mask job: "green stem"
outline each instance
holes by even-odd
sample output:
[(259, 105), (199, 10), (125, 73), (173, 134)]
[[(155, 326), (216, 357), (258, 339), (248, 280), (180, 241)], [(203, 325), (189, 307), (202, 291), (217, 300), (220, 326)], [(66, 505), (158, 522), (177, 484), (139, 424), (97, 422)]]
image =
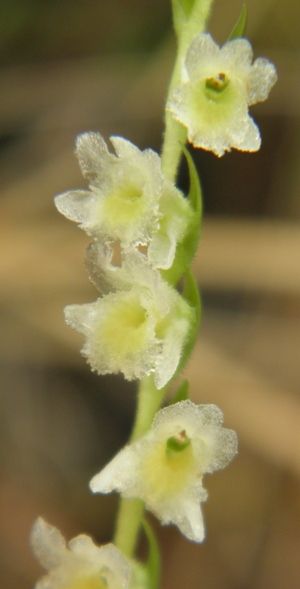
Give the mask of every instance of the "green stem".
[(128, 558), (132, 558), (134, 555), (138, 538), (138, 534), (140, 527), (144, 511), (144, 503), (138, 499), (130, 499), (122, 498), (120, 499), (116, 530), (114, 541), (115, 546)]
[[(181, 83), (181, 70), (189, 47), (194, 38), (203, 32), (208, 18), (213, 0), (196, 0), (190, 15), (182, 26), (178, 40), (178, 50), (173, 72), (170, 83), (167, 97), (167, 101), (174, 87)], [(182, 151), (182, 147), (185, 143), (187, 138), (187, 132), (186, 128), (175, 120), (171, 113), (166, 112), (165, 117), (165, 129), (164, 140), (161, 154), (162, 164), (162, 170), (165, 176), (175, 183), (178, 168)]]
[[(138, 499), (126, 499), (122, 498), (120, 502), (115, 538), (115, 544), (128, 558), (132, 558), (134, 555), (144, 510), (144, 503)], [(188, 49), (193, 39), (203, 31), (210, 9), (213, 0), (195, 0), (191, 13), (181, 28), (178, 41), (178, 51), (168, 93), (168, 97), (175, 86), (181, 82), (181, 69)], [(131, 443), (141, 437), (149, 430), (156, 412), (160, 408), (166, 392), (166, 387), (159, 390), (155, 387), (153, 377), (149, 376), (140, 381), (136, 416), (131, 439)], [(175, 182), (183, 146), (186, 141), (187, 135), (186, 129), (172, 117), (170, 113), (166, 112), (164, 140), (162, 150), (162, 170), (166, 177)]]
[(131, 437), (132, 442), (141, 437), (148, 431), (152, 423), (153, 419), (163, 400), (166, 391), (166, 387), (164, 387), (159, 390), (155, 387), (153, 376), (151, 375), (141, 380), (140, 383), (138, 393), (138, 400), (137, 411), (134, 426)]
[[(138, 535), (144, 510), (144, 503), (138, 499), (126, 499), (122, 498), (120, 502), (114, 543), (128, 558), (132, 558), (135, 551)], [(165, 394), (166, 388), (158, 390), (155, 386), (153, 377), (149, 376), (141, 380), (139, 385), (137, 409), (135, 421), (131, 438), (132, 442), (143, 436), (149, 429), (153, 420), (154, 416), (161, 405)]]

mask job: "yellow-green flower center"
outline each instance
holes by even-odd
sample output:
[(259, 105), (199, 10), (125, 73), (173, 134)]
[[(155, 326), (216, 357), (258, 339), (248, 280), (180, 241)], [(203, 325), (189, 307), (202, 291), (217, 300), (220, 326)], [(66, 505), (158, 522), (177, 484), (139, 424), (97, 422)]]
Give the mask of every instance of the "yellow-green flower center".
[(138, 176), (130, 179), (127, 175), (122, 178), (119, 178), (117, 182), (106, 195), (99, 210), (99, 215), (113, 237), (117, 237), (119, 232), (122, 233), (124, 229), (130, 225), (135, 225), (144, 214), (147, 209), (147, 200), (144, 193), (144, 187), (145, 181)]
[(149, 324), (148, 315), (146, 311), (141, 305), (137, 296), (130, 294), (121, 298), (111, 302), (111, 307), (107, 309), (106, 317), (98, 332), (98, 337), (100, 346), (104, 342), (107, 350), (116, 357), (120, 357), (138, 353), (144, 346), (146, 342), (148, 334), (147, 332)]
[(191, 442), (190, 438), (187, 437), (185, 430), (182, 430), (178, 435), (170, 437), (168, 439), (166, 443), (166, 455), (171, 459), (176, 459), (178, 453), (184, 451)]
[(115, 189), (110, 197), (120, 201), (125, 200), (130, 201), (134, 201), (141, 197), (142, 195), (142, 189), (141, 187), (134, 184), (127, 183), (129, 184), (124, 184), (124, 185)]
[(73, 580), (64, 586), (63, 589), (107, 589), (108, 585), (106, 579), (100, 575), (92, 575), (94, 576), (82, 577)]
[(233, 83), (225, 74), (221, 73), (209, 78), (200, 80), (191, 90), (190, 99), (190, 105), (194, 120), (199, 128), (203, 130), (206, 129), (212, 132), (215, 128), (220, 129), (220, 125), (227, 125), (232, 119), (235, 113), (245, 101), (238, 84)]
[(173, 498), (180, 494), (197, 474), (198, 462), (195, 457), (191, 441), (186, 435), (184, 431), (166, 441), (161, 441), (151, 447), (151, 451), (145, 457), (143, 461), (143, 479), (147, 488), (150, 500), (155, 497), (156, 501), (165, 501)]

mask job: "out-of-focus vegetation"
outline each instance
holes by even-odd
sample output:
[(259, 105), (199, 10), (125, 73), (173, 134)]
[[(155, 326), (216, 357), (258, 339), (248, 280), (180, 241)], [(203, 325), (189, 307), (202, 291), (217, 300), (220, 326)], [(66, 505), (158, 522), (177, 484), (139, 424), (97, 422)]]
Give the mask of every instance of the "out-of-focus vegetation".
[(156, 0), (49, 0), (1, 0), (0, 7), (0, 64), (30, 61), (81, 57), (101, 53), (116, 53), (132, 51), (151, 51), (163, 37), (170, 24), (170, 7), (168, 2)]

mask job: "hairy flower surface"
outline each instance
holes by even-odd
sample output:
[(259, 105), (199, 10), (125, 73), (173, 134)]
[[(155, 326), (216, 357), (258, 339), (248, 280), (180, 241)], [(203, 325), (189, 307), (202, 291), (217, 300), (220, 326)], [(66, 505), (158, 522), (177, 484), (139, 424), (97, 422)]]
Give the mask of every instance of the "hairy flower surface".
[(156, 414), (150, 431), (142, 438), (121, 450), (111, 462), (97, 475), (92, 479), (90, 486), (93, 492), (107, 493), (116, 490), (125, 497), (142, 499), (149, 510), (156, 514), (163, 524), (174, 523), (186, 537), (200, 543), (204, 538), (204, 526), (200, 503), (206, 500), (208, 494), (202, 485), (203, 475), (225, 467), (237, 453), (237, 438), (234, 431), (222, 428), (223, 416), (221, 410), (215, 405), (196, 405), (189, 401), (183, 401), (161, 410)]
[[(139, 379), (153, 373), (156, 386), (160, 389), (169, 381), (178, 366), (183, 346), (188, 336), (193, 313), (192, 309), (180, 295), (162, 279), (159, 272), (150, 267), (143, 255), (133, 248), (124, 254), (122, 268), (111, 266), (104, 250), (99, 244), (93, 244), (88, 251), (88, 256), (91, 278), (99, 290), (110, 291), (94, 303), (78, 305), (70, 305), (65, 308), (65, 317), (68, 324), (86, 337), (82, 352), (94, 370), (101, 374), (122, 372), (127, 380)], [(98, 270), (102, 263), (102, 273)]]
[(57, 529), (47, 523), (40, 517), (34, 524), (31, 535), (31, 542), (33, 549), (41, 564), (50, 573), (41, 579), (36, 585), (36, 589), (127, 589), (130, 581), (130, 566), (127, 560), (112, 543), (98, 548), (89, 537), (85, 535), (78, 536), (71, 540), (67, 546), (65, 540)]
[(177, 242), (182, 239), (186, 231), (191, 213), (189, 204), (180, 191), (162, 175), (160, 156), (150, 149), (141, 151), (129, 141), (119, 137), (110, 138), (117, 155), (108, 152), (106, 143), (100, 134), (90, 132), (78, 136), (76, 144), (76, 152), (83, 175), (89, 180), (89, 190), (72, 190), (57, 196), (55, 202), (58, 210), (68, 218), (79, 223), (84, 230), (95, 239), (105, 242), (119, 241), (122, 247), (141, 244), (146, 245), (150, 244), (148, 253), (151, 264), (161, 268), (169, 268), (173, 261)]
[(261, 141), (259, 130), (248, 113), (248, 106), (266, 99), (277, 78), (276, 71), (274, 65), (264, 58), (259, 58), (252, 64), (253, 53), (250, 43), (245, 39), (240, 38), (229, 41), (220, 49), (209, 34), (202, 34), (193, 41), (188, 51), (182, 73), (182, 79), (181, 84), (175, 87), (167, 103), (167, 109), (173, 114), (174, 118), (187, 127), (188, 139), (194, 146), (213, 151), (216, 155), (221, 156), (233, 147), (245, 151), (255, 151), (259, 149)]

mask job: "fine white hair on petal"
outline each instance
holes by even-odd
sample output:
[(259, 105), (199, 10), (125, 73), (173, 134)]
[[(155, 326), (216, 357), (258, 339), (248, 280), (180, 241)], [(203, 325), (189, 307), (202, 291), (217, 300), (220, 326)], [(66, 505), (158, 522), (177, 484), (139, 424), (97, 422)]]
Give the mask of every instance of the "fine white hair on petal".
[(195, 38), (187, 52), (184, 66), (185, 71), (180, 84), (173, 89), (167, 103), (167, 110), (172, 113), (175, 119), (187, 128), (188, 139), (194, 146), (212, 151), (219, 157), (232, 148), (247, 151), (257, 151), (260, 146), (260, 137), (258, 129), (248, 114), (248, 106), (256, 102), (265, 100), (277, 79), (276, 71), (274, 65), (264, 58), (259, 58), (252, 64), (253, 53), (249, 41), (245, 39), (235, 39), (227, 42), (222, 48), (218, 47), (209, 34), (205, 33)]
[(141, 151), (130, 142), (119, 137), (113, 137), (111, 141), (116, 150), (117, 155), (109, 153), (105, 142), (99, 133), (90, 132), (78, 136), (76, 144), (76, 153), (84, 176), (88, 178), (90, 185), (90, 192), (77, 190), (68, 192), (58, 196), (55, 201), (57, 208), (68, 218), (80, 223), (80, 227), (84, 229), (89, 235), (106, 242), (120, 240), (122, 247), (138, 243), (145, 244), (149, 242), (151, 234), (158, 228), (160, 215), (158, 211), (160, 198), (164, 182), (159, 155), (151, 150)]
[[(237, 452), (237, 437), (234, 431), (222, 428), (223, 414), (216, 405), (196, 405), (189, 401), (183, 401), (160, 410), (156, 415), (150, 429), (144, 437), (130, 444), (118, 453), (106, 467), (91, 480), (90, 485), (93, 492), (107, 493), (116, 490), (123, 496), (129, 498), (139, 498), (144, 501), (147, 509), (151, 511), (161, 520), (162, 524), (174, 523), (188, 539), (201, 543), (204, 537), (204, 526), (200, 503), (207, 499), (207, 493), (202, 484), (203, 475), (225, 467), (233, 458)], [(188, 442), (184, 450), (171, 456), (167, 452), (167, 444), (170, 439), (179, 439), (183, 436)]]
[[(185, 502), (184, 507), (184, 515), (177, 520), (176, 524), (180, 530), (189, 540), (200, 543), (204, 540), (205, 536), (205, 532), (203, 516), (200, 503), (196, 503), (192, 500), (190, 500)], [(203, 501), (207, 498), (206, 498), (201, 500)]]
[(45, 522), (41, 517), (34, 523), (31, 535), (31, 543), (34, 551), (43, 566), (48, 572), (36, 585), (36, 589), (55, 589), (69, 587), (101, 587), (105, 586), (109, 589), (127, 589), (130, 581), (131, 573), (131, 568), (128, 561), (116, 547), (112, 544), (99, 547), (95, 545), (91, 538), (85, 535), (80, 535), (72, 539), (67, 546), (65, 541), (58, 530)]
[(65, 540), (61, 534), (57, 529), (46, 522), (40, 517), (34, 523), (31, 532), (30, 540), (33, 550), (43, 567), (48, 570), (60, 566), (63, 561), (67, 549)]
[(86, 264), (90, 277), (98, 289), (105, 293), (103, 297), (92, 303), (77, 305), (68, 305), (65, 309), (65, 321), (74, 329), (85, 335), (85, 341), (81, 352), (87, 359), (93, 370), (103, 374), (122, 372), (127, 380), (138, 379), (153, 373), (156, 386), (159, 390), (171, 379), (179, 363), (184, 345), (189, 335), (191, 323), (194, 319), (194, 311), (178, 293), (163, 280), (159, 272), (151, 267), (146, 257), (133, 247), (123, 251), (121, 268), (110, 265), (111, 252), (95, 242), (87, 251)]
[(264, 101), (268, 98), (269, 93), (271, 89), (277, 80), (277, 75), (276, 71), (275, 66), (271, 63), (265, 58), (259, 58), (255, 60), (255, 61), (250, 71), (249, 80), (249, 105)]
[(70, 190), (55, 197), (55, 204), (58, 210), (69, 219), (77, 222), (82, 229), (97, 241), (107, 245), (117, 241), (125, 249), (141, 245), (149, 247), (149, 260), (155, 268), (168, 269), (173, 264), (177, 243), (183, 239), (188, 229), (192, 216), (192, 210), (189, 203), (182, 194), (164, 175), (161, 168), (161, 159), (157, 153), (150, 149), (141, 150), (124, 138), (115, 136), (110, 138), (116, 153), (110, 153), (104, 140), (99, 133), (89, 132), (78, 136), (76, 143), (76, 152), (83, 175), (89, 180), (89, 190)]
[(87, 132), (80, 135), (76, 139), (76, 148), (75, 152), (78, 158), (81, 170), (84, 177), (88, 178), (92, 185), (97, 186), (101, 186), (101, 178), (105, 165), (110, 163), (113, 164), (117, 159), (115, 155), (109, 153), (107, 146), (103, 138), (99, 133), (93, 132)]
[(219, 52), (219, 48), (210, 35), (205, 33), (195, 38), (190, 47), (187, 53), (185, 63), (188, 73), (190, 77), (196, 76), (205, 69), (210, 67), (210, 62), (214, 63), (213, 58), (218, 56)]
[(96, 203), (95, 202), (95, 195), (92, 191), (78, 190), (74, 190), (65, 192), (55, 197), (54, 201), (57, 209), (61, 213), (68, 219), (78, 222), (80, 226), (85, 227), (86, 223), (94, 212)]
[(232, 73), (236, 75), (243, 72), (247, 72), (251, 65), (253, 57), (253, 53), (252, 48), (250, 42), (246, 39), (242, 38), (238, 38), (228, 42), (221, 48), (219, 53), (220, 63), (224, 60), (228, 68), (232, 68)]

